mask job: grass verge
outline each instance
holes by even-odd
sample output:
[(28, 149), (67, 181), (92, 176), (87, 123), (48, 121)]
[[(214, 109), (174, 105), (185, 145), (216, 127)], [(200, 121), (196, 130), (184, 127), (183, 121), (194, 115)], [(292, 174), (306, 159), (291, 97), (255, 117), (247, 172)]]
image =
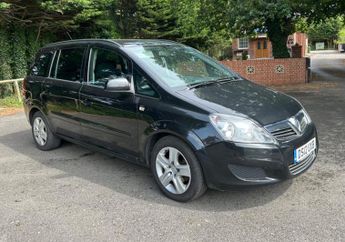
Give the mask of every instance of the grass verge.
[(21, 108), (23, 104), (21, 103), (23, 102), (19, 101), (17, 96), (10, 96), (0, 99), (0, 107), (3, 108)]

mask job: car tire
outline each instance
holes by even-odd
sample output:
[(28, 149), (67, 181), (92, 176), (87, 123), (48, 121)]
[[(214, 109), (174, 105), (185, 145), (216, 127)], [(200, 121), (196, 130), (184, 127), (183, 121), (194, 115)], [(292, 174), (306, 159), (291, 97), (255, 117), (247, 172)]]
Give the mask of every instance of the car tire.
[(162, 192), (169, 198), (179, 202), (187, 202), (195, 199), (201, 196), (206, 192), (207, 188), (205, 183), (201, 166), (194, 153), (185, 142), (173, 136), (167, 136), (162, 138), (155, 144), (151, 154), (151, 159), (150, 163), (151, 169), (154, 175), (154, 178)]
[(32, 120), (32, 132), (33, 138), (38, 149), (45, 151), (51, 150), (56, 148), (60, 146), (61, 142), (61, 139), (54, 135), (49, 127), (48, 123), (46, 119), (42, 113), (38, 111), (38, 112), (34, 113)]

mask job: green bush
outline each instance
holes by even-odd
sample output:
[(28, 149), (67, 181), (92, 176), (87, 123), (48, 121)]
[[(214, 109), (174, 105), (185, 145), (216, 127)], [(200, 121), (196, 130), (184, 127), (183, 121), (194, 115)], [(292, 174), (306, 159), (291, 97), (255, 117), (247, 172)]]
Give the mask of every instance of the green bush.
[(247, 60), (248, 58), (248, 50), (247, 52), (246, 50), (242, 52), (242, 60)]

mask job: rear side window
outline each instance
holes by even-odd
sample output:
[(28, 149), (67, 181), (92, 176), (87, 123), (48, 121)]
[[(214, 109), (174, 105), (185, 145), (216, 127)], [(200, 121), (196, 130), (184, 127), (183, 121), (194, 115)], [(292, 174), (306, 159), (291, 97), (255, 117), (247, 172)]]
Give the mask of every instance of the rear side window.
[(53, 56), (53, 52), (47, 52), (39, 55), (39, 56), (36, 60), (31, 70), (30, 75), (33, 76), (38, 76), (47, 77), (49, 73), (50, 66), (51, 60)]
[(75, 48), (71, 49), (62, 49), (59, 54), (58, 56), (57, 63), (55, 71), (55, 73), (53, 73), (53, 77), (64, 80), (75, 81), (80, 81), (81, 78), (82, 64), (84, 53), (84, 48)]

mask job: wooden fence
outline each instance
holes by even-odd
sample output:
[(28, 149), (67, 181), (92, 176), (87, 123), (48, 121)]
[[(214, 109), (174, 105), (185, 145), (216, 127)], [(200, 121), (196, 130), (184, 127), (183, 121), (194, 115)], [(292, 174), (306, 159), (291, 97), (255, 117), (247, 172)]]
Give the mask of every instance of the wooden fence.
[(0, 85), (6, 83), (13, 83), (15, 87), (15, 91), (19, 101), (21, 101), (21, 95), (19, 86), (18, 82), (24, 81), (23, 80), (23, 78), (18, 78), (20, 79), (4, 80), (0, 80)]

